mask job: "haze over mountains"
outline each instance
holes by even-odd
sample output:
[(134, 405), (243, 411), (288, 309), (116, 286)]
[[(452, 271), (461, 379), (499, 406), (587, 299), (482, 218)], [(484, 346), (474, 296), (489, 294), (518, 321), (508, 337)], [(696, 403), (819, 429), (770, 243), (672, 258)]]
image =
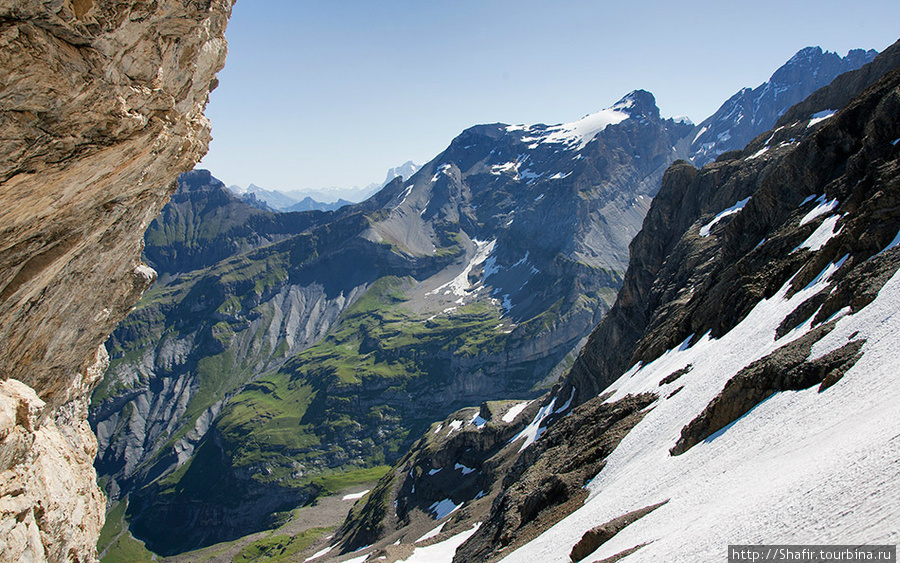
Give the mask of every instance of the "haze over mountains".
[(245, 188), (238, 186), (229, 186), (229, 190), (240, 196), (252, 205), (259, 205), (254, 202), (262, 202), (272, 210), (283, 212), (318, 210), (322, 211), (332, 211), (344, 206), (361, 201), (371, 196), (395, 178), (399, 176), (406, 178), (410, 177), (421, 167), (410, 160), (397, 167), (391, 168), (387, 171), (385, 180), (381, 183), (372, 183), (365, 187), (341, 188), (335, 187), (323, 190), (293, 190), (286, 192), (275, 190), (268, 190), (252, 184)]
[[(369, 544), (412, 526), (403, 540), (442, 512), (438, 506), (483, 498), (481, 516), (500, 493), (502, 459), (493, 474), (473, 471), (469, 482), (437, 476), (444, 466), (481, 467), (520, 431), (530, 445), (554, 415), (588, 402), (610, 382), (597, 374), (596, 363), (618, 378), (623, 359), (609, 360), (607, 348), (650, 360), (709, 323), (708, 318), (674, 314), (680, 325), (634, 353), (634, 341), (649, 323), (675, 323), (655, 311), (679, 310), (691, 271), (662, 288), (651, 285), (676, 243), (695, 225), (684, 245), (708, 245), (680, 256), (678, 264), (697, 268), (718, 251), (723, 226), (737, 223), (748, 203), (783, 156), (811, 145), (815, 127), (806, 127), (812, 112), (741, 156), (724, 154), (772, 128), (790, 107), (842, 73), (873, 61), (875, 52), (852, 51), (845, 58), (810, 47), (800, 52), (758, 89), (740, 91), (700, 125), (661, 117), (652, 94), (638, 89), (604, 110), (565, 125), (479, 125), (462, 132), (441, 154), (409, 176), (394, 179), (369, 200), (335, 210), (280, 214), (248, 206), (202, 170), (184, 175), (169, 206), (147, 231), (145, 255), (161, 278), (108, 343), (113, 365), (95, 395), (91, 421), (101, 442), (97, 466), (114, 498), (129, 496), (132, 531), (158, 553), (171, 554), (245, 535), (273, 524), (276, 514), (316, 496), (315, 476), (400, 462), (378, 491), (362, 503), (339, 537), (347, 550)], [(498, 507), (467, 549), (482, 558), (500, 553), (488, 533), (513, 532), (537, 518), (560, 486), (548, 484), (542, 500), (518, 499), (537, 510), (514, 527), (498, 524), (519, 508)], [(636, 425), (656, 398), (643, 396), (618, 404), (609, 424)], [(568, 372), (567, 385), (512, 415), (510, 399), (536, 399)], [(575, 499), (594, 465), (583, 463), (561, 498)], [(521, 459), (516, 480), (550, 446), (536, 446)], [(778, 239), (800, 245), (818, 221)], [(699, 177), (680, 159), (698, 164), (724, 158)], [(785, 199), (823, 194), (818, 183)], [(610, 309), (624, 283), (611, 319), (589, 336)], [(473, 518), (459, 517), (447, 531), (469, 526)], [(870, 246), (885, 247), (886, 223)], [(487, 404), (432, 425), (457, 409)], [(427, 429), (429, 435), (412, 454), (406, 451)], [(624, 321), (621, 310), (630, 304), (641, 305)], [(727, 256), (747, 254), (744, 239)], [(732, 177), (742, 179), (727, 189), (714, 189)], [(488, 424), (490, 439), (472, 433)], [(559, 435), (575, 440), (576, 428)], [(597, 399), (592, 407), (609, 414)], [(644, 238), (631, 242), (644, 225)]]

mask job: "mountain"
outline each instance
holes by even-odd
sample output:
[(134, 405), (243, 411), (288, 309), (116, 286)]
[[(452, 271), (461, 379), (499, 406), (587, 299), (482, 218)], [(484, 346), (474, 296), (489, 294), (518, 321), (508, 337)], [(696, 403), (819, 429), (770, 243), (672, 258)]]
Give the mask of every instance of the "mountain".
[(670, 166), (631, 249), (632, 257), (615, 305), (592, 333), (571, 369), (551, 392), (535, 401), (498, 401), (464, 409), (433, 425), (352, 512), (333, 544), (339, 554), (365, 546), (363, 556), (427, 556), (434, 561), (705, 561), (720, 557), (725, 545), (762, 539), (779, 544), (826, 544), (838, 538), (855, 545), (893, 543), (896, 533), (898, 434), (896, 368), (892, 353), (900, 343), (900, 103), (900, 45), (896, 43), (868, 65), (842, 76), (787, 112), (777, 127), (700, 169), (682, 160)]
[(389, 169), (384, 180), (380, 186), (383, 187), (389, 183), (397, 177), (408, 178), (412, 177), (422, 166), (418, 165), (411, 161), (408, 161), (397, 167)]
[[(334, 211), (275, 215), (243, 204), (202, 173), (185, 179), (169, 210), (148, 234), (147, 257), (161, 271), (178, 271), (152, 288), (132, 315), (110, 339), (111, 368), (94, 397), (92, 420), (99, 437), (98, 467), (114, 497), (128, 496), (132, 531), (160, 553), (172, 553), (245, 534), (269, 525), (274, 514), (316, 496), (316, 477), (394, 462), (429, 423), (463, 406), (506, 396), (534, 396), (571, 362), (582, 341), (611, 304), (627, 262), (627, 248), (668, 165), (674, 160), (693, 126), (661, 118), (652, 95), (638, 90), (608, 109), (570, 124), (529, 126), (485, 125), (469, 128), (409, 180), (395, 179), (368, 201)], [(233, 221), (241, 215), (249, 218), (241, 229)]]
[(773, 74), (769, 80), (755, 88), (745, 88), (736, 93), (711, 116), (698, 125), (691, 143), (691, 163), (700, 166), (714, 160), (719, 155), (732, 150), (740, 150), (760, 132), (770, 129), (788, 108), (800, 102), (815, 91), (831, 83), (838, 75), (857, 69), (873, 60), (878, 53), (873, 50), (866, 51), (861, 49), (850, 50), (844, 58), (833, 52), (824, 51), (819, 47), (807, 47), (796, 54)]
[(353, 202), (341, 199), (331, 203), (322, 203), (314, 200), (310, 197), (307, 197), (302, 200), (292, 205), (283, 211), (293, 212), (319, 210), (320, 211), (332, 211), (348, 205), (352, 205)]

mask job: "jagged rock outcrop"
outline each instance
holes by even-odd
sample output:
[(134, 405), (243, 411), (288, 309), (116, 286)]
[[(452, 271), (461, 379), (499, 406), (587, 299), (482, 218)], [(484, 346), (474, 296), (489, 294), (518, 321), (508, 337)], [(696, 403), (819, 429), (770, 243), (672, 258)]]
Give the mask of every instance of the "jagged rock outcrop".
[(169, 0), (150, 2), (4, 0), (0, 4), (0, 128), (3, 132), (0, 168), (0, 378), (3, 382), (0, 457), (4, 482), (0, 500), (0, 559), (7, 561), (94, 561), (96, 539), (103, 521), (104, 504), (91, 463), (97, 444), (86, 422), (88, 396), (107, 365), (103, 342), (156, 276), (140, 260), (143, 232), (162, 207), (178, 173), (190, 169), (205, 152), (210, 136), (203, 110), (225, 56), (224, 31), (233, 1), (187, 2)]

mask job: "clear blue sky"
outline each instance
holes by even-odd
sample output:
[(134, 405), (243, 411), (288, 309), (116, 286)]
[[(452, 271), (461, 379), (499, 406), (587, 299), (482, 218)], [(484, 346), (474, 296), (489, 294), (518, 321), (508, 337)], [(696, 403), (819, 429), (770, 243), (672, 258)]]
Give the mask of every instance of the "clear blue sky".
[(229, 58), (206, 112), (214, 127), (212, 148), (201, 165), (228, 184), (255, 185), (283, 190), (362, 185), (381, 181), (387, 169), (411, 159), (421, 164), (438, 155), (461, 130), (478, 123), (557, 123), (571, 121), (609, 106), (630, 91), (641, 87), (654, 93), (664, 116), (687, 115), (697, 124), (742, 86), (758, 86), (798, 50), (811, 44), (844, 55), (851, 47), (882, 50), (900, 37), (900, 0), (806, 1), (639, 0), (608, 2), (582, 0), (501, 0), (409, 1), (238, 0), (228, 30)]

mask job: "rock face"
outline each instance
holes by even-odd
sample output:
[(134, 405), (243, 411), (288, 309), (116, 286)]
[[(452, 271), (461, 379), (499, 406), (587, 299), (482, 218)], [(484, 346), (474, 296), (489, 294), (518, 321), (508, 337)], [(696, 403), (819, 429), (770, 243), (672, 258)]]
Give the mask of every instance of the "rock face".
[(0, 519), (5, 544), (0, 544), (2, 560), (92, 561), (95, 557), (95, 540), (103, 521), (104, 506), (91, 463), (97, 445), (86, 424), (87, 398), (106, 367), (103, 342), (156, 276), (139, 261), (143, 232), (165, 202), (176, 173), (190, 169), (206, 150), (210, 129), (202, 112), (225, 56), (224, 31), (233, 1), (225, 0), (205, 2), (2, 1), (0, 5), (0, 123), (4, 138), (0, 161), (0, 375), (4, 418), (0, 429), (3, 482)]

